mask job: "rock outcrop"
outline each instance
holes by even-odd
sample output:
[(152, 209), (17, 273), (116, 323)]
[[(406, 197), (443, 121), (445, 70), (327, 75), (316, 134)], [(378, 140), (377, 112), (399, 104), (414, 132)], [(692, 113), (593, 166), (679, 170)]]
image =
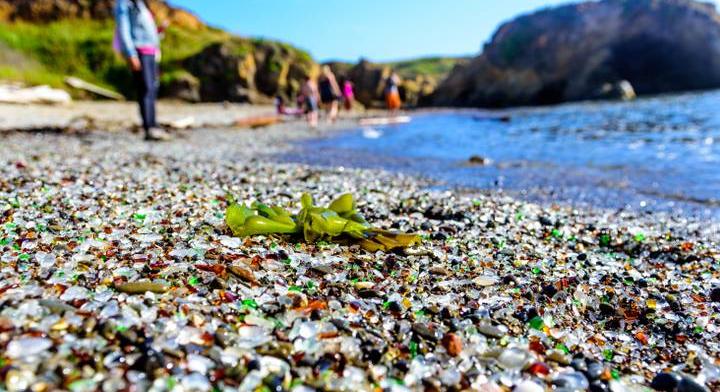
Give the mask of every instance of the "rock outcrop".
[(186, 68), (200, 81), (199, 94), (201, 100), (214, 102), (223, 101), (258, 103), (270, 103), (273, 97), (278, 95), (288, 98), (296, 96), (305, 77), (317, 74), (317, 66), (307, 53), (277, 42), (257, 40), (253, 41), (237, 37), (226, 41), (213, 44), (207, 47), (200, 53), (186, 60)]
[(618, 96), (644, 95), (720, 87), (720, 17), (713, 4), (687, 0), (602, 0), (558, 7), (523, 16), (501, 26), (481, 55), (466, 65), (458, 66), (439, 87), (428, 102), (437, 106), (500, 107), (506, 106), (554, 104), (564, 102)]

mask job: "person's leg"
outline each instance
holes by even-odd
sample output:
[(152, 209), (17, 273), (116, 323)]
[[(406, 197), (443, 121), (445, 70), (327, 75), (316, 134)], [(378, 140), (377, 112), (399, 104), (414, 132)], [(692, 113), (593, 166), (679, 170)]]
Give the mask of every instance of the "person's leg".
[(148, 129), (153, 128), (157, 126), (156, 115), (156, 107), (157, 91), (158, 87), (157, 82), (157, 65), (155, 55), (142, 55), (141, 58), (143, 83), (145, 87), (144, 94), (142, 98), (142, 103), (144, 115), (144, 123)]
[(336, 99), (331, 102), (330, 107), (330, 115), (329, 122), (334, 123), (337, 119), (339, 108), (339, 103), (337, 99)]
[(145, 98), (147, 94), (147, 85), (144, 76), (144, 72), (141, 70), (133, 73), (135, 79), (137, 96), (138, 103), (142, 122), (142, 126), (146, 134), (149, 132), (150, 125), (149, 125), (145, 102)]

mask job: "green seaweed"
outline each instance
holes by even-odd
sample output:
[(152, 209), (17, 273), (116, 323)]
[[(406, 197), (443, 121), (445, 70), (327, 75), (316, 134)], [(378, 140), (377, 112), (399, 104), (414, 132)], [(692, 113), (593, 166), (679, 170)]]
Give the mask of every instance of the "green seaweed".
[(229, 206), (226, 212), (226, 223), (235, 236), (242, 237), (273, 234), (288, 234), (300, 236), (308, 243), (315, 243), (331, 241), (357, 243), (364, 249), (371, 252), (403, 249), (414, 245), (422, 241), (418, 235), (387, 231), (372, 227), (357, 210), (353, 195), (345, 194), (337, 198), (327, 208), (315, 206), (312, 196), (304, 193), (301, 198), (301, 209), (295, 216), (282, 207), (253, 202), (250, 206), (234, 203)]

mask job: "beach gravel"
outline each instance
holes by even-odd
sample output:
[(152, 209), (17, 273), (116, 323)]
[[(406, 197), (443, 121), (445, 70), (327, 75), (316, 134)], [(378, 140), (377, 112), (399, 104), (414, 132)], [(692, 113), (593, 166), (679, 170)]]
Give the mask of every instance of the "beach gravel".
[[(271, 156), (288, 150), (290, 141), (308, 136), (297, 125), (261, 130), (188, 131), (166, 144), (144, 144), (136, 134), (95, 132), (78, 136), (16, 132), (3, 134), (0, 146), (0, 386), (7, 390), (175, 390), (194, 391), (423, 390), (540, 391), (546, 388), (561, 391), (588, 390), (643, 391), (655, 378), (658, 386), (675, 383), (690, 391), (718, 388), (720, 254), (713, 225), (671, 216), (535, 205), (495, 194), (433, 190), (425, 180), (386, 172), (273, 163)], [(360, 211), (376, 226), (422, 234), (423, 244), (404, 252), (384, 254), (328, 243), (309, 244), (283, 236), (233, 238), (223, 221), (230, 196), (241, 201), (261, 200), (297, 211), (300, 194), (310, 192), (321, 206), (346, 191), (357, 196)]]

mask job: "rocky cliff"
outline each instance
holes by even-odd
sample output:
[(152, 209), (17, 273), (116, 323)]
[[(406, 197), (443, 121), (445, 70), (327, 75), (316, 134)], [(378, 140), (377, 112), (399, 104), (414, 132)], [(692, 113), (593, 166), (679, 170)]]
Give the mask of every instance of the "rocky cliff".
[(605, 97), (618, 91), (626, 91), (628, 81), (639, 95), (643, 95), (720, 87), (720, 16), (712, 4), (686, 0), (602, 0), (558, 7), (523, 16), (501, 26), (481, 55), (466, 65), (457, 67), (427, 102), (440, 106), (500, 107), (505, 106), (548, 104)]
[[(91, 19), (102, 20), (112, 18), (115, 0), (0, 0), (0, 20), (10, 21), (42, 22), (47, 23), (67, 19)], [(156, 17), (161, 21), (167, 21), (176, 26), (193, 29), (200, 29), (205, 28), (204, 23), (193, 14), (182, 9), (172, 7), (162, 0), (147, 1)]]

